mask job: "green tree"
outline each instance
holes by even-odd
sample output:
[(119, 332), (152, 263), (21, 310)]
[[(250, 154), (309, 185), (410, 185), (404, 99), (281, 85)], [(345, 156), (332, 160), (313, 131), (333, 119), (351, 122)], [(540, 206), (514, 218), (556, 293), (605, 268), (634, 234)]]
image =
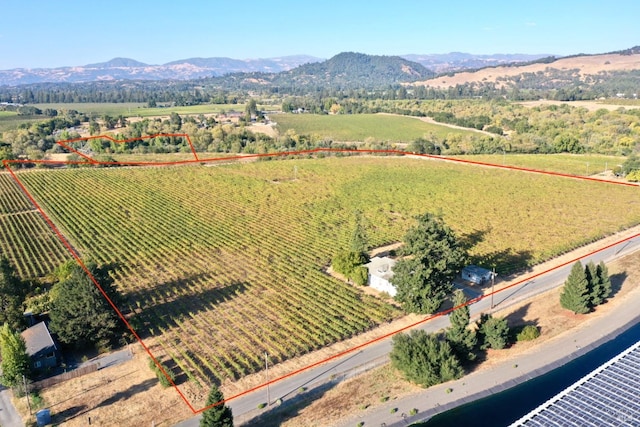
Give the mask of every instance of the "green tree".
[(482, 315), (478, 325), (478, 329), (480, 333), (482, 340), (481, 348), (484, 349), (490, 348), (495, 349), (503, 349), (508, 344), (509, 336), (509, 328), (506, 319), (502, 318), (495, 318), (490, 315)]
[(28, 376), (29, 374), (30, 361), (26, 349), (26, 344), (23, 337), (16, 331), (11, 328), (7, 322), (0, 329), (0, 355), (2, 359), (0, 366), (2, 370), (2, 374), (0, 378), (2, 384), (8, 387), (13, 387), (19, 384), (22, 380), (23, 375)]
[(426, 387), (462, 377), (464, 372), (458, 359), (447, 341), (439, 339), (436, 335), (428, 334), (423, 330), (414, 330), (407, 334), (398, 334), (393, 337), (393, 348), (390, 354), (392, 365), (403, 373), (408, 380)]
[(356, 214), (356, 221), (350, 243), (350, 250), (354, 252), (358, 252), (363, 253), (366, 257), (366, 253), (369, 248), (368, 240), (368, 236), (365, 228), (363, 222), (362, 213), (358, 211)]
[(608, 273), (608, 269), (602, 260), (596, 267), (596, 276), (598, 279), (599, 287), (598, 291), (595, 296), (592, 290), (592, 302), (595, 304), (601, 304), (605, 302), (611, 295), (612, 291), (612, 286), (610, 278)]
[[(61, 342), (79, 348), (84, 348), (92, 344), (104, 349), (115, 337), (120, 328), (118, 317), (101, 292), (81, 267), (74, 263), (70, 265), (66, 263), (65, 267), (59, 269), (63, 278), (52, 287), (51, 307), (50, 316), (51, 320), (50, 327), (51, 331), (57, 334)], [(112, 288), (112, 284), (106, 271), (102, 269), (98, 269), (95, 263), (90, 262), (85, 265), (105, 292), (117, 306), (118, 300), (117, 295)]]
[(597, 267), (593, 261), (589, 261), (585, 267), (585, 276), (587, 280), (590, 295), (589, 304), (591, 308), (602, 303), (602, 285), (600, 282), (600, 277), (598, 276)]
[(15, 330), (21, 330), (25, 327), (24, 309), (23, 305), (27, 294), (27, 286), (20, 279), (16, 273), (14, 268), (6, 257), (2, 256), (0, 259), (0, 322), (9, 324), (9, 327)]
[[(204, 411), (200, 423), (200, 427), (233, 427), (233, 417), (231, 408), (230, 408), (223, 403), (221, 403)], [(207, 399), (206, 406), (218, 403), (224, 400), (224, 396), (217, 387), (218, 386), (213, 385)]]
[(467, 258), (467, 254), (462, 245), (451, 229), (445, 224), (443, 220), (431, 214), (427, 213), (418, 217), (418, 225), (409, 230), (404, 240), (404, 245), (401, 250), (402, 259), (398, 261), (393, 270), (394, 274), (390, 282), (397, 288), (396, 300), (402, 303), (405, 310), (409, 312), (424, 313), (433, 313), (438, 309), (446, 297), (452, 290), (452, 281), (464, 265)]
[(467, 300), (462, 290), (458, 289), (453, 293), (453, 306), (457, 308), (449, 316), (451, 326), (446, 331), (446, 337), (453, 349), (461, 360), (466, 360), (470, 361), (475, 359), (474, 349), (477, 343), (476, 333), (468, 327), (470, 322), (470, 310), (468, 305), (466, 305)]
[(591, 298), (589, 284), (583, 267), (580, 261), (577, 261), (573, 266), (571, 271), (564, 285), (560, 298), (561, 306), (578, 314), (583, 314), (589, 312), (591, 307)]
[(114, 129), (117, 123), (117, 119), (109, 115), (105, 114), (102, 118), (104, 125), (106, 129)]

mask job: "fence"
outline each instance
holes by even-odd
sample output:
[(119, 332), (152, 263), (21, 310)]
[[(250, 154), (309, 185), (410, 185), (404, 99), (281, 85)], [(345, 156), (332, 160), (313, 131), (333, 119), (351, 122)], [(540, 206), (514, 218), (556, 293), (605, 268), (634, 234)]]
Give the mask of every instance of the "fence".
[(39, 381), (33, 383), (32, 386), (38, 389), (46, 388), (68, 380), (89, 374), (98, 370), (98, 364), (94, 363), (83, 367), (52, 377)]

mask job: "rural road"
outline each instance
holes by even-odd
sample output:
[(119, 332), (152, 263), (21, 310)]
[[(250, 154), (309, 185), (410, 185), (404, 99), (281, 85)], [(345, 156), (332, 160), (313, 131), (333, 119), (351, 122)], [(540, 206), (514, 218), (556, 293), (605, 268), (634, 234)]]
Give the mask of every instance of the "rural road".
[[(391, 339), (387, 338), (344, 356), (269, 385), (269, 390), (272, 403), (280, 398), (284, 403), (295, 396), (302, 387), (311, 392), (337, 378), (347, 378), (388, 360), (388, 355), (391, 350)], [(517, 285), (500, 291), (497, 286), (493, 300), (495, 308), (502, 309), (538, 294), (559, 286), (564, 282), (574, 262), (541, 274), (529, 280), (530, 275), (525, 275)], [(230, 401), (228, 405), (232, 408), (236, 425), (240, 425), (269, 408), (258, 410), (258, 405), (267, 401), (267, 387), (260, 389)], [(591, 261), (597, 263), (601, 261), (609, 262), (640, 249), (640, 234), (632, 238), (607, 248), (582, 259), (583, 263)], [(449, 326), (448, 316), (439, 316), (424, 323), (417, 327), (433, 332)], [(491, 296), (487, 295), (482, 299), (470, 305), (471, 316), (477, 316), (481, 313), (491, 311)], [(176, 425), (180, 427), (194, 427), (198, 426), (200, 415)], [(404, 421), (396, 416), (396, 421)]]
[(0, 386), (0, 427), (23, 427), (24, 425), (21, 418), (17, 412), (11, 401), (11, 391), (3, 386)]

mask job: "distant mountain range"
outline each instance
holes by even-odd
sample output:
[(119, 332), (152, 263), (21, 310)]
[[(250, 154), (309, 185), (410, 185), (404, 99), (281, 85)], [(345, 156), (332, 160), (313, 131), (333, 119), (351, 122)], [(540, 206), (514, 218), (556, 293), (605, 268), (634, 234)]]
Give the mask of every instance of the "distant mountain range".
[[(127, 80), (187, 80), (225, 75), (235, 73), (278, 73), (292, 71), (298, 67), (321, 63), (330, 68), (333, 63), (324, 59), (306, 55), (297, 55), (274, 58), (241, 60), (221, 57), (205, 58), (192, 58), (174, 61), (160, 65), (151, 65), (127, 58), (115, 58), (107, 62), (69, 67), (0, 70), (0, 85), (11, 86), (36, 83), (67, 83)], [(533, 60), (548, 56), (544, 54), (538, 55), (507, 54), (485, 55), (476, 55), (464, 53), (451, 53), (447, 54), (419, 55), (403, 55), (399, 58), (419, 64), (429, 70), (431, 74), (506, 64)], [(416, 79), (430, 77), (414, 65), (410, 65)], [(364, 55), (369, 58), (386, 58), (388, 57)], [(378, 71), (383, 72), (382, 68), (378, 67)], [(304, 67), (300, 74), (305, 74)]]

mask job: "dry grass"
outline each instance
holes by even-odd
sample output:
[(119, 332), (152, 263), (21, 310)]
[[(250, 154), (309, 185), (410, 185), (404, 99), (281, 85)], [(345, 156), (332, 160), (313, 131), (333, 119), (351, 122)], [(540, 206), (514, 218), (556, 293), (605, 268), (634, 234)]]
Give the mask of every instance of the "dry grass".
[(52, 422), (67, 426), (86, 426), (90, 417), (92, 426), (147, 426), (153, 422), (157, 426), (170, 426), (193, 415), (172, 387), (164, 390), (160, 385), (155, 375), (147, 366), (148, 357), (138, 347), (138, 352), (131, 361), (56, 385), (40, 393), (51, 410)]
[(510, 77), (519, 75), (523, 73), (530, 73), (545, 72), (547, 68), (563, 70), (578, 69), (581, 76), (596, 74), (601, 71), (631, 70), (640, 68), (640, 55), (622, 55), (614, 54), (612, 55), (601, 55), (585, 56), (561, 59), (549, 64), (542, 63), (519, 67), (497, 67), (487, 68), (473, 72), (465, 72), (457, 73), (452, 76), (442, 76), (414, 84), (423, 84), (430, 87), (443, 88), (453, 87), (458, 84), (462, 84), (475, 82), (479, 83), (484, 82), (496, 82), (498, 77)]

